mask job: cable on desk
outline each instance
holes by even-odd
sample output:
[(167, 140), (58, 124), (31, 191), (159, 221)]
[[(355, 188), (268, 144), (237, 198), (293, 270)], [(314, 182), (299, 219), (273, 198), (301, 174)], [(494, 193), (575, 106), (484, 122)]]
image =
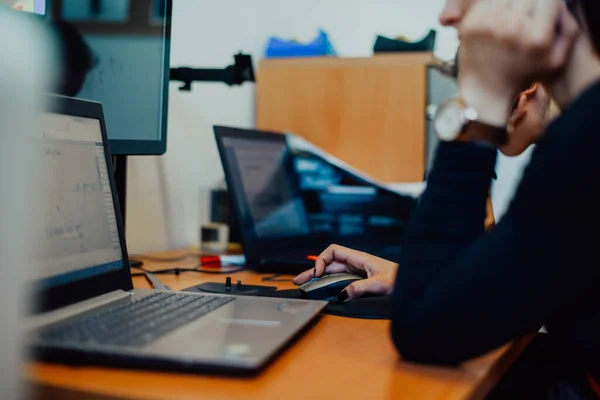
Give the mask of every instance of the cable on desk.
[(152, 271), (146, 269), (142, 267), (134, 267), (144, 272), (140, 273), (132, 273), (131, 276), (146, 276), (146, 272), (150, 272), (156, 275), (166, 275), (168, 274), (179, 275), (183, 272), (193, 272), (209, 274), (218, 275), (226, 274), (230, 274), (244, 271), (248, 269), (247, 267), (243, 267), (235, 269), (223, 271), (218, 270), (206, 269), (201, 268), (208, 264), (200, 264), (195, 267), (191, 268), (185, 268), (178, 267)]
[(171, 290), (171, 287), (162, 283), (155, 274), (148, 271), (144, 273), (148, 282), (150, 283), (152, 287), (158, 290)]
[(130, 255), (130, 259), (133, 260), (145, 261), (154, 262), (178, 262), (183, 261), (189, 258), (201, 257), (203, 253), (195, 252), (189, 252), (182, 255), (175, 257), (164, 257), (166, 258), (140, 255)]

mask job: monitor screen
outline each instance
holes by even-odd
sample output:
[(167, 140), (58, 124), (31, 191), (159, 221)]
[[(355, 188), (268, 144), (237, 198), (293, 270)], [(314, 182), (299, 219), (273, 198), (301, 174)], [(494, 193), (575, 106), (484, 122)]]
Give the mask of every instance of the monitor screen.
[(71, 283), (123, 268), (124, 264), (107, 163), (103, 147), (100, 120), (45, 112), (42, 116), (42, 128), (39, 151), (46, 172), (37, 185), (38, 191), (35, 195), (45, 198), (44, 207), (31, 211), (39, 213), (37, 220), (44, 221), (44, 227), (34, 232), (37, 252), (34, 256), (34, 277), (39, 288), (46, 289)]
[(223, 143), (227, 156), (225, 161), (228, 165), (233, 183), (239, 189), (235, 191), (240, 211), (246, 209), (249, 214), (257, 237), (262, 238), (280, 238), (310, 234), (310, 228), (303, 200), (293, 181), (296, 179), (285, 140), (275, 141), (225, 137)]
[(168, 101), (170, 30), (172, 0), (125, 1), (93, 0), (49, 0), (47, 13), (57, 28), (66, 66), (62, 79), (67, 82), (61, 86), (63, 90), (59, 94), (100, 102), (104, 108), (108, 138), (112, 154), (119, 155), (163, 154), (166, 150), (167, 107)]

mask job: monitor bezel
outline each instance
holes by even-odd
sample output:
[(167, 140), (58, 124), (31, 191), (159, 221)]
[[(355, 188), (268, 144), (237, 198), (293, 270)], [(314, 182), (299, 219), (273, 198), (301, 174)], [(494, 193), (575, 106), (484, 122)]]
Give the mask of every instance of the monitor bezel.
[(173, 0), (161, 0), (165, 2), (164, 49), (163, 58), (164, 69), (163, 74), (162, 108), (161, 131), (160, 141), (151, 141), (125, 140), (109, 139), (109, 143), (112, 155), (162, 155), (166, 153), (167, 147), (168, 108), (169, 100), (170, 72), (171, 29)]
[[(128, 291), (133, 289), (132, 277), (130, 269), (123, 224), (116, 189), (116, 185), (113, 174), (109, 174), (109, 178), (112, 194), (113, 203), (122, 252), (123, 268), (103, 274), (69, 283), (48, 288), (34, 289), (34, 303), (31, 310), (34, 314), (52, 310), (118, 290)], [(102, 103), (50, 94), (46, 98), (47, 104), (43, 112), (48, 112), (77, 117), (89, 118), (98, 120), (100, 124), (106, 162), (109, 171), (113, 171), (110, 149), (108, 143)]]
[[(283, 144), (286, 148), (286, 155), (285, 164), (288, 171), (291, 175), (296, 175), (294, 164), (294, 160), (287, 142), (287, 138), (285, 134), (276, 132), (221, 126), (214, 126), (214, 132), (221, 161), (224, 172), (230, 203), (238, 223), (244, 253), (247, 262), (251, 264), (260, 263), (264, 255), (268, 253), (268, 249), (272, 248), (276, 240), (266, 238), (262, 238), (257, 235), (249, 207), (244, 194), (241, 189), (234, 184), (234, 172), (227, 161), (227, 154), (224, 139), (230, 138), (239, 139), (247, 139), (257, 141), (268, 141)], [(292, 192), (296, 196), (301, 196), (301, 191), (297, 179), (293, 184)]]
[[(160, 130), (160, 140), (132, 140), (108, 139), (112, 155), (116, 156), (119, 155), (162, 155), (166, 153), (167, 149), (168, 108), (169, 104), (171, 36), (172, 14), (173, 0), (158, 0), (165, 2), (164, 46), (163, 59), (162, 61), (164, 66), (162, 85), (162, 102)], [(55, 20), (63, 17), (54, 15), (54, 10), (50, 11), (47, 3), (46, 12), (46, 17)]]

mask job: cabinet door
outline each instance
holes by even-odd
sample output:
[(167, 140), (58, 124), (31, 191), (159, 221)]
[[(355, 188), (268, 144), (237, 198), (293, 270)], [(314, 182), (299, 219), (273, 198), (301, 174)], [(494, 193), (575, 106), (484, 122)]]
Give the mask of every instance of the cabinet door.
[(431, 53), (376, 56), (363, 59), (338, 59), (266, 60), (261, 63), (258, 73), (257, 102), (257, 129), (296, 133), (324, 150), (377, 179), (389, 182), (419, 182), (423, 180), (425, 169), (425, 121), (423, 117), (426, 103), (427, 66), (431, 61)]

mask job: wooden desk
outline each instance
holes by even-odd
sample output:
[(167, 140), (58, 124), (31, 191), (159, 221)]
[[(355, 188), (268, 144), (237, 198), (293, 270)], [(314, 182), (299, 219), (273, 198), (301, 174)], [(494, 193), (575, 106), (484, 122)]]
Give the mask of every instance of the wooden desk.
[[(483, 398), (496, 383), (528, 343), (530, 338), (524, 338), (456, 368), (441, 368), (403, 363), (399, 358), (389, 336), (389, 322), (353, 319), (324, 315), (311, 329), (256, 378), (242, 378), (145, 372), (126, 370), (66, 366), (36, 363), (29, 367), (29, 378), (42, 389), (36, 392), (38, 398), (83, 399), (115, 398), (138, 399), (203, 399), (212, 400), (227, 399), (284, 400), (301, 399), (437, 399), (450, 400)], [(159, 275), (160, 280), (174, 289), (180, 289), (208, 281), (222, 281), (226, 276), (185, 273), (179, 276)], [(294, 287), (290, 282), (274, 283), (261, 282), (261, 275), (249, 272), (242, 272), (232, 275), (234, 282), (239, 278), (245, 283), (277, 285), (282, 289)], [(155, 269), (176, 266), (194, 266), (199, 262), (196, 258), (177, 263), (146, 263), (146, 268)], [(135, 287), (150, 287), (144, 277), (134, 277)], [(56, 395), (56, 388), (73, 391), (69, 394)], [(181, 252), (167, 252), (157, 256), (175, 256)]]

